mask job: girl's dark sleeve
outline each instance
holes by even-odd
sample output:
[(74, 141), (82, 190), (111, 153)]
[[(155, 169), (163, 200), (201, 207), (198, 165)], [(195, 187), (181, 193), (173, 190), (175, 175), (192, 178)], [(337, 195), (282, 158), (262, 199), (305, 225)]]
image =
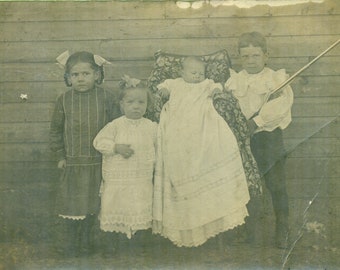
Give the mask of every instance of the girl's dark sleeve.
[(107, 122), (110, 122), (115, 119), (121, 116), (122, 115), (118, 99), (118, 94), (107, 91), (106, 92), (107, 101), (106, 99), (107, 107), (107, 116), (109, 121)]
[(57, 100), (55, 106), (52, 117), (50, 127), (49, 141), (50, 147), (51, 150), (56, 153), (58, 161), (66, 158), (65, 146), (64, 141), (64, 125), (65, 117), (63, 107), (63, 95), (61, 95)]

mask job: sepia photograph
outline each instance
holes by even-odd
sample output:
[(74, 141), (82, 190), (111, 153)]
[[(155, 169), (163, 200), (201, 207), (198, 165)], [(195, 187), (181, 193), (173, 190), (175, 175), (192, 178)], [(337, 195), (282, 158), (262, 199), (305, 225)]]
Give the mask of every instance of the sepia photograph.
[(336, 0), (239, 0), (165, 1), (161, 0), (119, 1), (0, 1), (0, 270), (146, 269), (207, 270), (327, 270), (340, 269), (340, 90), (340, 2)]

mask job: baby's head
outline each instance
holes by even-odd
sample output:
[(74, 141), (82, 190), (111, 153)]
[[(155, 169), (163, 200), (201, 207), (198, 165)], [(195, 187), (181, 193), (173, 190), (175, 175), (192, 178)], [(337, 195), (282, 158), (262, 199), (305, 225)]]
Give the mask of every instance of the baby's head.
[(266, 65), (268, 59), (266, 39), (261, 33), (257, 32), (248, 32), (250, 33), (245, 33), (240, 36), (238, 43), (238, 48), (241, 59), (241, 63), (243, 68), (250, 74), (254, 74), (258, 73), (262, 71)]
[(104, 72), (103, 67), (96, 64), (93, 54), (85, 51), (80, 51), (82, 52), (77, 52), (73, 54), (68, 58), (65, 66), (65, 70), (64, 79), (67, 86), (72, 86), (75, 90), (83, 92), (92, 89), (96, 84), (101, 84), (104, 79)]
[(205, 78), (205, 73), (206, 65), (204, 61), (198, 57), (190, 56), (185, 58), (182, 62), (182, 67), (181, 74), (183, 79), (188, 83), (197, 83), (202, 82)]
[(120, 103), (120, 107), (122, 112), (127, 118), (132, 119), (139, 119), (143, 117), (146, 112), (148, 106), (151, 102), (151, 96), (147, 87), (144, 83), (136, 79), (128, 79), (134, 80), (138, 83), (134, 84), (130, 84), (125, 81), (121, 84), (121, 91), (119, 97)]

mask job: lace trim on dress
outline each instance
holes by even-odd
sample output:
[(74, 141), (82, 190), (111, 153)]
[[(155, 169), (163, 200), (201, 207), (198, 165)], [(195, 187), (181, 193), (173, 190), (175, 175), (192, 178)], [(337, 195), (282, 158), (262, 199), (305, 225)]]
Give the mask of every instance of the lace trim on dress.
[[(214, 237), (218, 234), (225, 231), (232, 229), (240, 225), (244, 224), (244, 220), (248, 213), (245, 207), (236, 211), (233, 216), (234, 217), (231, 221), (230, 215), (226, 216), (202, 226), (189, 230), (177, 230), (167, 227), (163, 226), (161, 221), (154, 220), (153, 222), (152, 229), (154, 234), (159, 234), (173, 242), (176, 246), (181, 247), (195, 247), (199, 246), (203, 244), (210, 238)], [(239, 219), (243, 219), (243, 223), (240, 223)]]
[(152, 220), (151, 213), (151, 208), (148, 208), (149, 211), (145, 211), (145, 214), (140, 215), (136, 215), (132, 214), (129, 216), (130, 215), (118, 214), (107, 214), (104, 216), (100, 216), (100, 220), (101, 224), (107, 224), (105, 225), (114, 224), (123, 224), (130, 227), (134, 227), (139, 225), (140, 224), (144, 224), (149, 222)]
[(101, 224), (100, 226), (101, 230), (105, 231), (106, 232), (119, 232), (125, 234), (129, 240), (137, 231), (142, 230), (146, 230), (151, 228), (152, 226), (151, 220), (150, 222), (149, 222), (142, 224), (136, 224), (132, 226), (128, 226), (124, 224)]
[(125, 116), (123, 116), (124, 121), (125, 121), (131, 125), (136, 126), (140, 125), (144, 120), (143, 118), (137, 119), (132, 119), (128, 118)]
[[(148, 181), (150, 180), (145, 178), (148, 177), (153, 174), (153, 169), (151, 168), (140, 168), (140, 170), (133, 170), (135, 169), (127, 170), (129, 169), (123, 170), (123, 169), (118, 171), (112, 170), (110, 167), (109, 169), (103, 168), (103, 176), (105, 181), (110, 182), (123, 182), (121, 183), (131, 184), (131, 182), (137, 181), (137, 184), (139, 180), (140, 180), (144, 182), (150, 182)], [(125, 180), (125, 179), (129, 179), (130, 180)]]
[(151, 208), (150, 211), (144, 215), (138, 215), (140, 216), (134, 215), (130, 216), (124, 215), (119, 214), (115, 215), (114, 214), (102, 216), (100, 218), (100, 227), (102, 231), (109, 232), (119, 232), (127, 235), (129, 239), (139, 230), (144, 230), (152, 228)]
[[(172, 199), (174, 202), (185, 201), (189, 199), (195, 198), (199, 197), (199, 195), (219, 186), (222, 186), (231, 178), (227, 177), (222, 177), (224, 178), (217, 179), (213, 182), (208, 183), (210, 182), (205, 183), (205, 185), (197, 186), (196, 190), (191, 189), (187, 188), (182, 188), (176, 189), (176, 187), (172, 186), (174, 194), (166, 194), (165, 192), (164, 196), (166, 197), (170, 195)], [(242, 170), (238, 170), (234, 175), (234, 179), (238, 178), (243, 177), (244, 173)]]
[(79, 220), (83, 220), (87, 217), (85, 215), (83, 216), (73, 216), (63, 215), (59, 214), (59, 216), (65, 219)]

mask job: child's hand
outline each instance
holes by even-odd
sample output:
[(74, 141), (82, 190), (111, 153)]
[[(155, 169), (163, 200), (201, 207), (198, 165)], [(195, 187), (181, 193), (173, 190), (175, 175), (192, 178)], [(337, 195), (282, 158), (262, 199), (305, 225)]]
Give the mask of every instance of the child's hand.
[(283, 90), (282, 89), (270, 95), (269, 99), (267, 100), (269, 101), (277, 98), (283, 95)]
[(167, 90), (169, 89), (164, 88), (160, 88), (162, 89), (159, 89), (160, 95), (162, 98), (163, 99), (168, 99), (170, 94), (171, 93)]
[(57, 166), (58, 166), (59, 169), (65, 169), (66, 167), (66, 159), (63, 159), (59, 161)]
[(121, 155), (125, 158), (127, 159), (133, 155), (135, 150), (131, 149), (130, 145), (124, 144), (116, 144), (115, 147), (115, 151), (116, 153)]

